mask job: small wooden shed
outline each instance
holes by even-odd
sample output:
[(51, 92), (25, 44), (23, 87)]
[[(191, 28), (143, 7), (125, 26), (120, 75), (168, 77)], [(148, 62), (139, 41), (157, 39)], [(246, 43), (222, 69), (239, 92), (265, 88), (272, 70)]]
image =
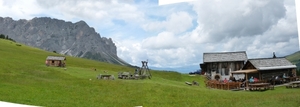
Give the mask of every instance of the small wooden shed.
[(49, 56), (47, 57), (45, 62), (46, 66), (52, 66), (61, 67), (65, 67), (66, 65), (66, 57), (62, 56)]

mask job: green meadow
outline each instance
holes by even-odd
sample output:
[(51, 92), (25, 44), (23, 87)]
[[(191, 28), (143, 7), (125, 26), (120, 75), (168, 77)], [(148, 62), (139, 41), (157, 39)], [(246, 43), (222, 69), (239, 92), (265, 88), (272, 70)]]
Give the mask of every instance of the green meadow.
[[(111, 64), (85, 59), (67, 56), (66, 65), (66, 69), (55, 67), (49, 67), (45, 66), (45, 60), (48, 55), (59, 55), (52, 52), (48, 52), (21, 44), (21, 46), (16, 43), (9, 41), (0, 39), (0, 101), (4, 101), (16, 103), (50, 107), (132, 107), (136, 106), (151, 107), (239, 107), (300, 107), (300, 89), (287, 89), (284, 87), (275, 87), (275, 90), (269, 90), (261, 92), (239, 91), (222, 90), (206, 88), (204, 84), (204, 77), (200, 76), (190, 76), (186, 74), (181, 74), (176, 72), (158, 71), (151, 70), (152, 78), (143, 80), (125, 80), (117, 79), (118, 72), (123, 71), (129, 71), (133, 73), (134, 68)], [(107, 74), (113, 74), (116, 80), (96, 80), (97, 74), (105, 74), (105, 70)], [(185, 84), (185, 81), (193, 82), (193, 80), (198, 81), (201, 86), (189, 86)]]

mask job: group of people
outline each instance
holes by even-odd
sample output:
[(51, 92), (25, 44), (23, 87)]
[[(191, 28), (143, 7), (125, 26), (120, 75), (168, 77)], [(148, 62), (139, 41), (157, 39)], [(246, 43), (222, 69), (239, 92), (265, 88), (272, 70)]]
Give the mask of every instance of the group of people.
[(250, 83), (257, 82), (260, 80), (258, 79), (257, 78), (252, 76), (249, 80)]
[[(237, 80), (236, 81), (235, 77), (231, 76), (230, 77), (228, 81), (226, 77), (223, 81), (224, 83), (231, 82), (241, 82), (241, 84), (242, 82), (241, 87), (244, 87), (246, 83), (246, 79), (244, 77), (243, 79), (241, 78)], [(259, 81), (259, 79), (255, 77), (252, 76), (249, 80), (250, 83), (253, 83)]]
[(231, 82), (236, 82), (238, 81), (234, 78), (236, 77), (230, 76), (229, 80), (228, 81), (226, 77), (223, 81), (224, 83)]

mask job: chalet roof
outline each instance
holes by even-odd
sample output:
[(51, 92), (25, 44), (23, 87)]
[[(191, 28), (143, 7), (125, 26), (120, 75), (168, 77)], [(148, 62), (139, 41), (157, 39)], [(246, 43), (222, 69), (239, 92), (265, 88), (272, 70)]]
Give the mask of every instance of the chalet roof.
[(238, 52), (225, 52), (209, 53), (204, 53), (203, 56), (203, 60), (204, 64), (206, 62), (223, 62), (238, 61), (245, 61), (247, 60), (247, 56), (245, 51), (242, 51)]
[(66, 60), (66, 57), (62, 56), (49, 56), (45, 59), (48, 60)]
[(259, 59), (249, 59), (248, 61), (258, 70), (268, 70), (277, 69), (281, 69), (296, 68), (296, 65), (294, 65), (289, 61), (285, 58), (263, 58)]

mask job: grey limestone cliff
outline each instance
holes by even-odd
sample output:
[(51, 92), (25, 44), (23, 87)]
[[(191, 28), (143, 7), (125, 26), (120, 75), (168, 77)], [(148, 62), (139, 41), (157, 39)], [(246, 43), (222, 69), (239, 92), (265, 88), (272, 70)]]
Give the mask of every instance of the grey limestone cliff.
[(100, 34), (95, 31), (94, 28), (90, 27), (83, 21), (75, 22), (77, 23), (68, 22), (61, 20), (49, 18), (48, 17), (34, 18), (30, 20), (13, 20), (12, 18), (6, 17), (4, 18), (0, 17), (0, 34), (8, 35), (11, 38), (18, 42), (23, 43), (27, 45), (35, 47), (48, 51), (55, 51), (61, 54), (79, 57), (97, 60), (111, 63), (125, 65), (130, 65), (124, 61), (117, 56), (117, 49), (111, 38), (100, 37)]

